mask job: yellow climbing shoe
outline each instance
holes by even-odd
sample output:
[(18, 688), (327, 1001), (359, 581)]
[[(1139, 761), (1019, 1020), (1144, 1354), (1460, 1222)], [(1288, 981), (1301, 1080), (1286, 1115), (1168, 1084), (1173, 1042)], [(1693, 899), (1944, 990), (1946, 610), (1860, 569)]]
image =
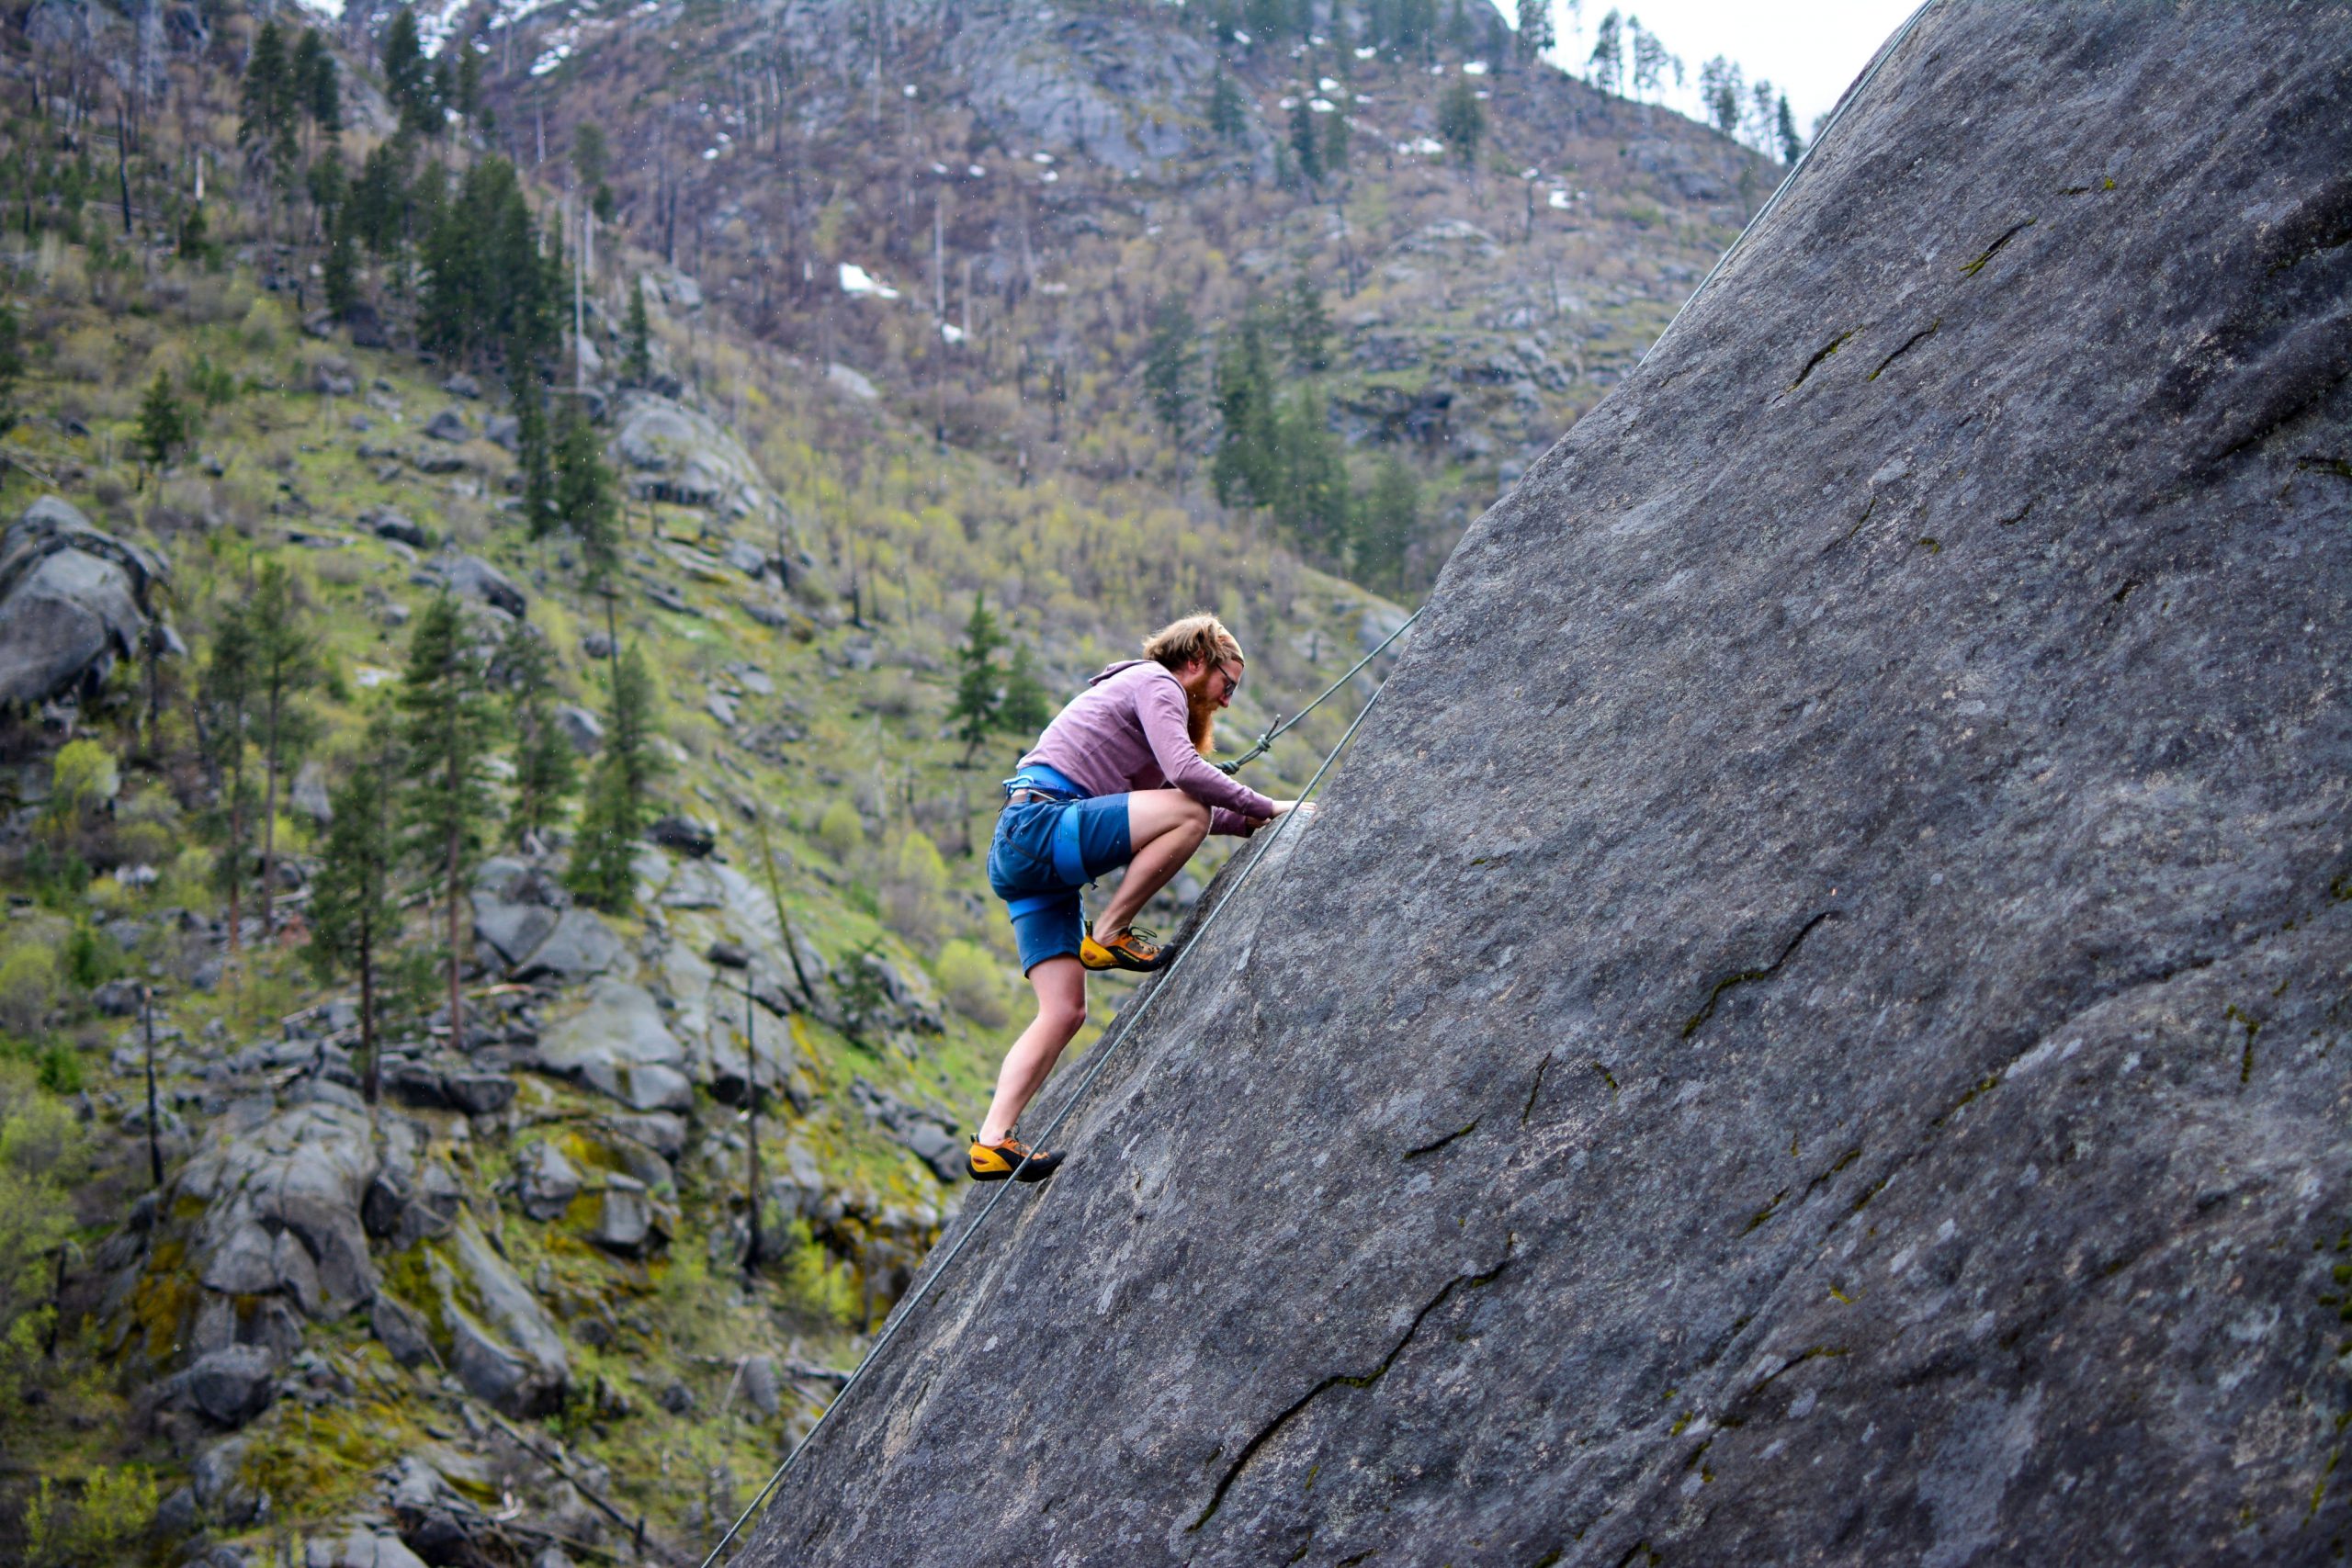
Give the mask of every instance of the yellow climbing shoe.
[(1132, 927), (1105, 942), (1096, 940), (1090, 921), (1081, 942), (1080, 956), (1082, 965), (1089, 970), (1102, 971), (1115, 968), (1142, 973), (1153, 972), (1166, 963), (1166, 952), (1157, 944), (1152, 933)]
[(1057, 1169), (1063, 1156), (1031, 1149), (1011, 1134), (999, 1143), (985, 1143), (976, 1137), (970, 1144), (967, 1165), (973, 1180), (984, 1182), (1003, 1180), (1016, 1175), (1024, 1183), (1044, 1181)]

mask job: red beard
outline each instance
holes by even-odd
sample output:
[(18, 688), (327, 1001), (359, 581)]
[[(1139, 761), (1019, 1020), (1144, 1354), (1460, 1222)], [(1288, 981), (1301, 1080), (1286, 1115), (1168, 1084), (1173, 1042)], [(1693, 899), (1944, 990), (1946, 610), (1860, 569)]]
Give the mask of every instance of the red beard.
[(1217, 704), (1209, 693), (1208, 682), (1219, 678), (1216, 671), (1210, 671), (1197, 687), (1186, 687), (1189, 737), (1196, 750), (1204, 758), (1213, 754), (1215, 748), (1214, 733)]

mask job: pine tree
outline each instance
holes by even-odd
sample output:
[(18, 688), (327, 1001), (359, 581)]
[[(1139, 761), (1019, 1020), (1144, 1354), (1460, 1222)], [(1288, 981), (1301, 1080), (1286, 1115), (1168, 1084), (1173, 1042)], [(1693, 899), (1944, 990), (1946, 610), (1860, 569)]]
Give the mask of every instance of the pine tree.
[(264, 23), (254, 37), (241, 86), (241, 115), (237, 139), (239, 145), (255, 149), (261, 157), (277, 159), (301, 97), (294, 62), (289, 58), (283, 33), (274, 19)]
[(1783, 163), (1793, 164), (1804, 151), (1804, 142), (1797, 129), (1791, 104), (1785, 93), (1781, 93), (1778, 98), (1775, 130), (1779, 151)]
[(1349, 167), (1351, 138), (1351, 120), (1348, 111), (1349, 96), (1344, 91), (1334, 101), (1334, 110), (1322, 118), (1322, 166), (1327, 175), (1340, 174)]
[(1236, 143), (1247, 142), (1249, 123), (1246, 100), (1229, 73), (1220, 70), (1213, 79), (1206, 117), (1211, 134), (1222, 141)]
[(1321, 148), (1308, 89), (1302, 89), (1292, 108), (1289, 130), (1290, 146), (1296, 160), (1296, 167), (1302, 181), (1310, 186), (1318, 183), (1322, 176)]
[(377, 1032), (376, 977), (379, 955), (397, 935), (401, 922), (391, 881), (398, 852), (390, 802), (400, 769), (393, 728), (379, 721), (369, 727), (364, 759), (331, 798), (332, 820), (313, 885), (308, 958), (322, 984), (345, 972), (356, 975), (360, 986), (359, 1018), (364, 1099), (372, 1105), (379, 1100), (380, 1076)]
[(1401, 455), (1392, 450), (1383, 456), (1361, 507), (1354, 542), (1354, 564), (1357, 580), (1373, 588), (1392, 589), (1400, 586), (1406, 553), (1418, 524), (1420, 488), (1412, 470)]
[(250, 592), (246, 618), (266, 779), (263, 813), (262, 911), (264, 938), (274, 937), (277, 857), (275, 831), (279, 782), (309, 728), (298, 699), (317, 679), (318, 666), (315, 644), (302, 620), (289, 575), (282, 561), (263, 562)]
[(1636, 96), (1657, 95), (1663, 90), (1667, 77), (1670, 75), (1675, 85), (1680, 87), (1685, 78), (1682, 60), (1667, 50), (1662, 40), (1634, 19), (1628, 22), (1633, 55), (1633, 82)]
[(1019, 736), (1035, 737), (1040, 734), (1054, 716), (1050, 696), (1036, 672), (1030, 650), (1025, 642), (1015, 645), (1006, 675), (999, 714), (1000, 728)]
[(625, 377), (631, 385), (643, 387), (651, 380), (650, 330), (642, 275), (634, 280), (626, 323), (626, 344), (623, 367)]
[(1001, 682), (994, 658), (1005, 641), (981, 594), (976, 593), (972, 611), (965, 629), (965, 641), (956, 649), (959, 671), (956, 697), (948, 716), (967, 746), (959, 766), (969, 767), (978, 749), (1001, 724)]
[(1458, 75), (1441, 98), (1438, 118), (1439, 133), (1455, 157), (1466, 166), (1475, 166), (1478, 146), (1486, 130), (1485, 115), (1471, 77)]
[(326, 252), (322, 261), (323, 287), (329, 310), (339, 319), (346, 316), (359, 301), (354, 252), (358, 243), (345, 214), (347, 209), (339, 209), (329, 228)]
[(1279, 490), (1280, 470), (1272, 379), (1266, 347), (1262, 310), (1252, 302), (1238, 328), (1227, 333), (1216, 365), (1215, 394), (1221, 424), (1218, 447), (1212, 467), (1212, 481), (1221, 505), (1270, 505)]
[(555, 720), (550, 660), (544, 641), (525, 620), (516, 620), (508, 634), (498, 659), (509, 686), (509, 717), (514, 738), (514, 800), (507, 818), (513, 841), (519, 847), (554, 824), (577, 784), (577, 761), (571, 743)]
[(338, 136), (343, 129), (338, 68), (322, 35), (314, 28), (305, 28), (295, 52), (293, 95), (302, 113), (327, 137)]
[(445, 899), (450, 1043), (460, 1049), (465, 1037), (461, 976), (468, 947), (461, 920), (467, 873), (477, 855), (492, 807), (489, 763), (496, 725), (481, 660), (475, 655), (456, 600), (445, 591), (423, 613), (411, 637), (408, 664), (397, 699), (401, 717), (409, 848), (425, 870), (428, 886), (436, 884)]
[(0, 436), (5, 436), (12, 431), (19, 417), (15, 402), (15, 396), (26, 367), (19, 320), (13, 303), (0, 299)]
[(1588, 73), (1595, 86), (1607, 93), (1622, 95), (1624, 84), (1623, 22), (1619, 11), (1612, 7), (1596, 27), (1594, 46), (1587, 61)]
[(1155, 313), (1148, 341), (1144, 383), (1154, 412), (1172, 445), (1182, 450), (1191, 423), (1193, 367), (1196, 353), (1197, 325), (1182, 300), (1171, 296), (1163, 299)]
[(1274, 507), (1276, 522), (1291, 534), (1303, 554), (1333, 566), (1344, 559), (1350, 495), (1344, 461), (1337, 435), (1329, 429), (1324, 400), (1313, 385), (1301, 386), (1284, 403), (1276, 420), (1281, 479)]
[(571, 160), (580, 188), (590, 191), (604, 184), (606, 171), (607, 145), (603, 128), (593, 121), (584, 121), (574, 130)]
[(424, 53), (416, 20), (411, 7), (404, 3), (396, 9), (386, 32), (380, 62), (385, 82), (386, 96), (401, 119), (402, 130), (429, 138), (438, 130), (430, 66)]
[(1306, 374), (1318, 374), (1329, 368), (1329, 343), (1332, 328), (1320, 292), (1304, 268), (1295, 273), (1285, 299), (1283, 326), (1288, 342), (1294, 368)]
[(1555, 45), (1555, 37), (1551, 12), (1551, 0), (1518, 0), (1516, 49), (1521, 60), (1532, 63)]
[(197, 694), (199, 744), (218, 798), (211, 824), (223, 843), (218, 867), (227, 901), (228, 946), (233, 954), (241, 941), (241, 893), (245, 873), (249, 798), (244, 772), (253, 690), (252, 642), (244, 602), (234, 599), (222, 607)]
[(1709, 122), (1724, 136), (1736, 136), (1738, 131), (1745, 83), (1740, 66), (1720, 54), (1703, 63), (1700, 74), (1700, 92)]
[(611, 697), (605, 744), (589, 784), (565, 885), (578, 896), (605, 912), (625, 913), (634, 901), (634, 848), (650, 817), (651, 786), (661, 769), (654, 745), (653, 686), (639, 651), (633, 645), (612, 665)]
[(585, 572), (592, 588), (608, 593), (618, 565), (619, 534), (616, 491), (612, 475), (603, 461), (600, 446), (584, 407), (576, 400), (567, 400), (562, 408), (554, 456), (555, 514), (578, 536), (582, 543)]
[(469, 128), (476, 125), (481, 106), (482, 56), (470, 47), (461, 51), (450, 96), (453, 106)]
[(138, 430), (138, 451), (148, 465), (161, 470), (187, 442), (192, 433), (190, 417), (172, 389), (167, 372), (159, 369), (141, 405)]
[(553, 532), (563, 521), (559, 508), (555, 468), (546, 412), (544, 390), (536, 376), (526, 374), (516, 380), (514, 405), (516, 424), (516, 464), (522, 478), (522, 509), (527, 537), (536, 543)]

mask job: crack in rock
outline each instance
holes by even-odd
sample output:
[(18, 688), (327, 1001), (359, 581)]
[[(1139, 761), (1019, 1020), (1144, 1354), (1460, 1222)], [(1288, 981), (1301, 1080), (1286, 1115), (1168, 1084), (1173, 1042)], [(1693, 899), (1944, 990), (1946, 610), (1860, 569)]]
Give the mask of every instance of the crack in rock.
[(1462, 1288), (1479, 1288), (1498, 1279), (1510, 1262), (1510, 1248), (1507, 1246), (1505, 1258), (1485, 1272), (1458, 1275), (1448, 1280), (1415, 1315), (1408, 1328), (1368, 1373), (1330, 1375), (1321, 1381), (1273, 1417), (1247, 1442), (1218, 1482), (1202, 1513), (1187, 1529), (1187, 1534), (1201, 1529), (1216, 1512), (1228, 1490), (1255, 1456), (1280, 1430), (1324, 1393), (1337, 1387), (1367, 1388), (1383, 1379), (1417, 1335), (1425, 1321)]

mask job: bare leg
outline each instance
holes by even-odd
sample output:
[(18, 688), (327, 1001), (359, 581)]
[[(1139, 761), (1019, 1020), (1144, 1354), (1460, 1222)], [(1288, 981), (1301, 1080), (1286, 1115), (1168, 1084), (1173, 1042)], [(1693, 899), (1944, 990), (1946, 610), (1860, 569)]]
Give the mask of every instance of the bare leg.
[(1207, 836), (1209, 808), (1179, 790), (1136, 792), (1129, 795), (1129, 830), (1133, 855), (1120, 886), (1095, 922), (1096, 940), (1104, 941), (1125, 931), (1140, 908), (1179, 872)]
[(1031, 970), (1029, 976), (1038, 1000), (1038, 1015), (1010, 1048), (1001, 1067), (995, 1094), (979, 1131), (980, 1142), (1001, 1143), (1044, 1083), (1062, 1052), (1086, 1021), (1085, 971), (1077, 957), (1066, 955), (1043, 960)]

